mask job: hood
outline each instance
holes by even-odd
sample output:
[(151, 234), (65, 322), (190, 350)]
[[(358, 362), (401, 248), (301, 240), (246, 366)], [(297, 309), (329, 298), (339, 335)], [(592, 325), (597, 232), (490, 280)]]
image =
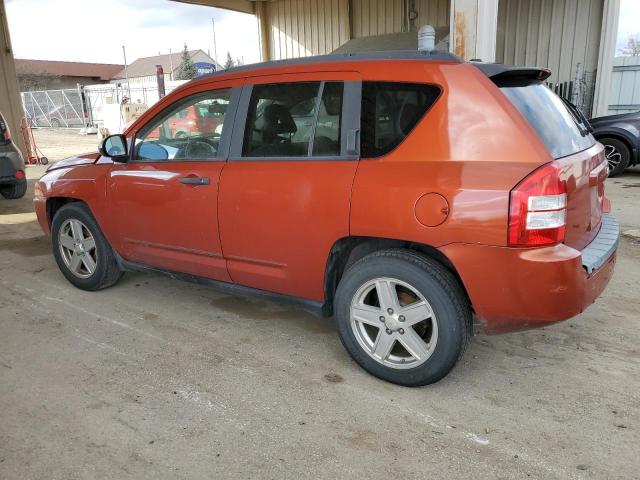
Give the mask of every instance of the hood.
[(94, 164), (100, 156), (96, 151), (95, 153), (89, 153), (71, 157), (55, 162), (51, 164), (47, 171), (55, 170), (56, 169), (72, 167), (77, 166)]
[(640, 122), (640, 112), (634, 112), (630, 113), (605, 116), (594, 118), (588, 121), (593, 125), (596, 125), (608, 123), (612, 123), (620, 121), (622, 122), (627, 121)]

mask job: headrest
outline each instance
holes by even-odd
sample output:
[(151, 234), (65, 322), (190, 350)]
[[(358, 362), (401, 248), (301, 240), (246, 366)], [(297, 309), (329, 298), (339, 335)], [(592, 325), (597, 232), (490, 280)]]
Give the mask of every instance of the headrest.
[(271, 104), (266, 107), (264, 111), (261, 119), (258, 119), (256, 128), (265, 132), (278, 135), (279, 134), (288, 133), (292, 134), (297, 131), (297, 127), (292, 117), (287, 108), (279, 104)]

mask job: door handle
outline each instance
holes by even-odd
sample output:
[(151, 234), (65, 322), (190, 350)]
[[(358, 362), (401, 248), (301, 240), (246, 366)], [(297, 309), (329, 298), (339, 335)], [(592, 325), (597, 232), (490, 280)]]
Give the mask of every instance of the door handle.
[(200, 185), (209, 185), (210, 181), (208, 177), (182, 177), (179, 181), (184, 184), (197, 186)]

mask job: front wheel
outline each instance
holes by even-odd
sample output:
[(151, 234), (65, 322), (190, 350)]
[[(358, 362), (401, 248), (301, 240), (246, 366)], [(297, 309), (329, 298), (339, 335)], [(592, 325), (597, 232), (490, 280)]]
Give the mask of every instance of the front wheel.
[(56, 213), (51, 228), (54, 257), (63, 275), (74, 285), (82, 290), (94, 291), (108, 287), (116, 283), (121, 277), (123, 273), (118, 267), (113, 251), (87, 206), (79, 201), (62, 206)]
[(458, 281), (444, 266), (430, 258), (409, 250), (387, 250), (374, 253), (356, 262), (343, 276), (336, 292), (335, 313), (339, 335), (342, 343), (357, 363), (370, 373), (387, 381), (406, 386), (420, 386), (434, 383), (446, 376), (463, 354), (471, 333), (471, 315), (469, 303)]

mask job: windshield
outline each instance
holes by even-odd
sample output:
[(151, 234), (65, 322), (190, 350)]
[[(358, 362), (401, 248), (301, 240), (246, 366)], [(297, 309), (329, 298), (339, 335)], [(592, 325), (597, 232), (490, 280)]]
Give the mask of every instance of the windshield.
[(596, 143), (589, 131), (589, 126), (584, 124), (576, 114), (569, 111), (561, 99), (545, 86), (541, 84), (535, 84), (526, 86), (504, 87), (500, 89), (510, 100), (536, 131), (554, 158), (561, 158), (588, 149)]

